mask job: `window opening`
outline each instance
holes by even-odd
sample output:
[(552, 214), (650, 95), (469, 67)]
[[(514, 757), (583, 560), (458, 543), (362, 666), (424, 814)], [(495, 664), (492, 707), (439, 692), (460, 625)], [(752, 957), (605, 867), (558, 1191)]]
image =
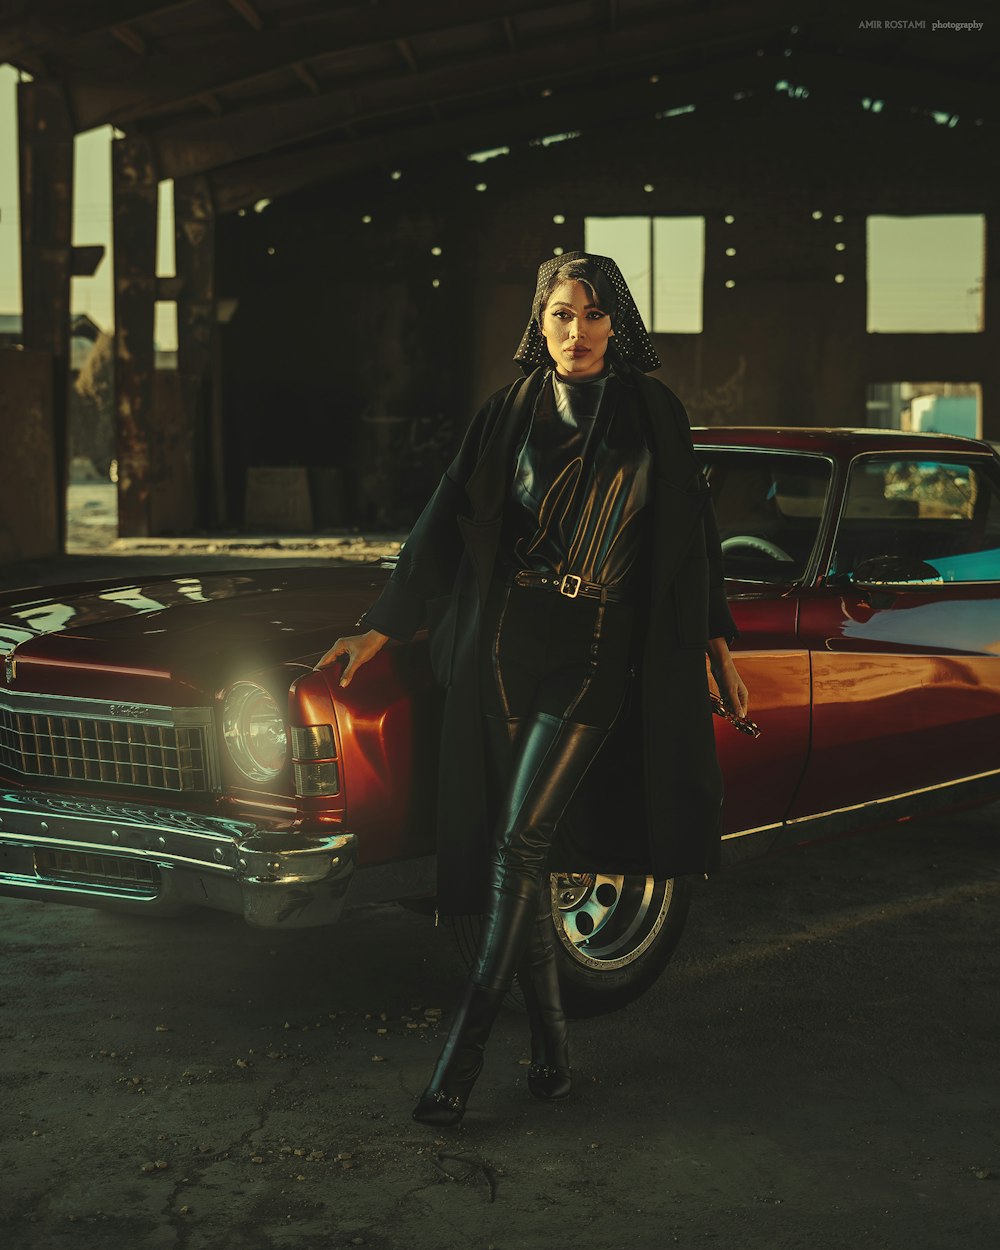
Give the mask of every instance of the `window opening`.
[(866, 411), (867, 425), (872, 427), (954, 434), (975, 438), (982, 437), (982, 397), (980, 384), (976, 382), (890, 382), (871, 383), (867, 389)]
[(980, 213), (930, 216), (868, 216), (867, 221), (867, 331), (873, 333), (983, 332), (984, 324), (985, 217)]
[(653, 333), (701, 333), (703, 328), (703, 298), (705, 231), (705, 217), (662, 217), (625, 216), (621, 217), (586, 217), (584, 223), (585, 251), (614, 257), (628, 284), (644, 322)]

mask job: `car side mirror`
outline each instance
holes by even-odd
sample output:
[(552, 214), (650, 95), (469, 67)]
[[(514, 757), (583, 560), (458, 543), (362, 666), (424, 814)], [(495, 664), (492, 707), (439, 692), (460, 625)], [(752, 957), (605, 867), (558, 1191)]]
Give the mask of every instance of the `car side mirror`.
[(943, 584), (943, 577), (933, 566), (917, 558), (892, 555), (876, 555), (863, 560), (847, 575), (851, 584), (868, 586), (883, 585), (932, 585)]

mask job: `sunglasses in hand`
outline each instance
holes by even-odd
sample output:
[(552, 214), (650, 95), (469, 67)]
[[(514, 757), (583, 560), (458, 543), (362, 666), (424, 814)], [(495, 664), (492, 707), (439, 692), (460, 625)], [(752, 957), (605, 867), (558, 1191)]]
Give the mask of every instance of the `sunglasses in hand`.
[(739, 717), (729, 709), (721, 697), (713, 692), (709, 692), (712, 705), (712, 712), (728, 720), (737, 730), (754, 738), (759, 737), (761, 732), (757, 724), (747, 717)]

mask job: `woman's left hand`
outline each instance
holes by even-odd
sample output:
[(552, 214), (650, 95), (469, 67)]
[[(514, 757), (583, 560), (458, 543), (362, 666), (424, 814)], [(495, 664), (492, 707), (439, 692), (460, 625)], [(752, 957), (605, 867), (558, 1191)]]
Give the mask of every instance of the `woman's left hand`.
[(740, 717), (746, 717), (749, 704), (749, 696), (747, 688), (738, 673), (724, 638), (711, 639), (708, 647), (712, 673), (724, 702), (731, 712)]

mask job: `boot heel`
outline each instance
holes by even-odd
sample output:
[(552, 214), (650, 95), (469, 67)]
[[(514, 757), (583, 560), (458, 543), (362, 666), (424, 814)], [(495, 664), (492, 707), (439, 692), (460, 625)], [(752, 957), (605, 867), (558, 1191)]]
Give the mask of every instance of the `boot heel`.
[(568, 1097), (572, 1089), (571, 1068), (558, 1066), (553, 1067), (533, 1062), (528, 1068), (527, 1087), (534, 1097), (544, 1101), (558, 1101)]
[(452, 1126), (460, 1122), (464, 1115), (469, 1095), (483, 1068), (483, 1060), (481, 1056), (473, 1071), (464, 1078), (451, 1077), (447, 1087), (440, 1086), (436, 1088), (433, 1082), (427, 1087), (412, 1114), (413, 1119), (425, 1124), (442, 1127)]
[(506, 990), (482, 986), (470, 980), (429, 1083), (412, 1113), (413, 1120), (433, 1126), (444, 1127), (456, 1124), (462, 1119), (471, 1090), (483, 1070), (485, 1046)]

